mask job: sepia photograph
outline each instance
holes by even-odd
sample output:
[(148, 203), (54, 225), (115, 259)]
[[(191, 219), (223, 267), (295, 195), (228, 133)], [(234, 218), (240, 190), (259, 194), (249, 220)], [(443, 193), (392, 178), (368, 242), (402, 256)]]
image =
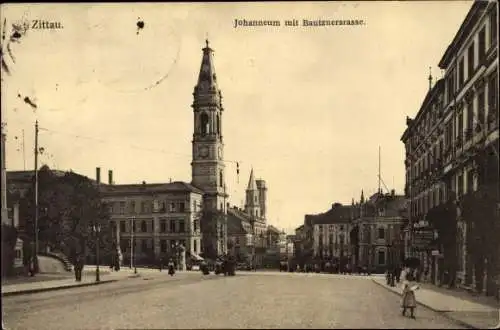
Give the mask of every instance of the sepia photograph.
[(79, 329), (498, 329), (500, 325), (500, 242), (498, 0), (317, 1), (66, 3), (1, 3), (1, 281), (2, 329), (72, 330)]

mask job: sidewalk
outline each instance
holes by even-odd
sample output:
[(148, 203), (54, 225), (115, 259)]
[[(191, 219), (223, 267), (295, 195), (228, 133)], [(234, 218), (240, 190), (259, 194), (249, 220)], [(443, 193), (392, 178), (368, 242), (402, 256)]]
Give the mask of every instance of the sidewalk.
[[(140, 273), (145, 271), (142, 269), (138, 269), (138, 275), (134, 274), (134, 270), (126, 269), (121, 270), (118, 272), (110, 272), (109, 269), (102, 269), (100, 277), (100, 282), (95, 282), (95, 266), (85, 266), (81, 282), (76, 282), (73, 274), (67, 275), (63, 278), (47, 279), (36, 281), (29, 281), (22, 283), (2, 283), (2, 297), (17, 295), (28, 294), (65, 289), (110, 283), (129, 278), (140, 276)], [(43, 277), (44, 273), (38, 276)]]
[[(500, 311), (498, 303), (486, 297), (472, 297), (466, 292), (461, 292), (434, 287), (429, 284), (419, 284), (420, 288), (416, 293), (416, 298), (418, 303), (423, 306), (441, 314), (459, 324), (468, 328), (477, 329), (497, 328), (500, 321)], [(385, 278), (374, 278), (373, 282), (399, 295), (403, 294), (401, 284), (394, 287), (387, 286)]]
[[(137, 268), (137, 275), (134, 268), (122, 267), (119, 272), (111, 271), (107, 266), (100, 266), (100, 282), (95, 282), (95, 277), (96, 265), (85, 265), (83, 270), (81, 282), (76, 282), (73, 273), (57, 274), (40, 274), (35, 277), (41, 277), (37, 280), (27, 277), (25, 282), (21, 281), (15, 281), (2, 283), (2, 297), (51, 291), (81, 287), (110, 283), (129, 278), (143, 277), (148, 276), (145, 279), (155, 278), (157, 276), (164, 276), (167, 272), (166, 270), (160, 271), (154, 268)], [(180, 271), (176, 271), (177, 274), (189, 274), (198, 272)], [(50, 279), (51, 275), (55, 279)]]

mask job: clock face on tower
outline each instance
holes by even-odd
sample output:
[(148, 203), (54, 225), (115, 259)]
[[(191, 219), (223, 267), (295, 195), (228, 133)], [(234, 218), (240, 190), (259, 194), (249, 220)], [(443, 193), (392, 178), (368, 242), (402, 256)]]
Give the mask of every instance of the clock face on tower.
[(201, 146), (199, 149), (199, 154), (201, 158), (205, 158), (208, 157), (209, 151), (208, 147), (206, 146)]

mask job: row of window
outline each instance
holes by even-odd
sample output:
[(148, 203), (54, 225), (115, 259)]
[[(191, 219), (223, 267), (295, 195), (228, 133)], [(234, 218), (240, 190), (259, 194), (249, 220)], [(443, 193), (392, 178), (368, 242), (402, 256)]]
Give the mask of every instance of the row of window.
[[(386, 237), (386, 229), (382, 227), (379, 227), (377, 231), (377, 238), (380, 239), (385, 239)], [(329, 235), (329, 241), (331, 245), (334, 241), (333, 233)], [(319, 236), (319, 245), (322, 246), (323, 244), (323, 237), (321, 236)], [(344, 240), (344, 236), (343, 235), (339, 235), (340, 239), (339, 241), (341, 245), (342, 244)], [(363, 235), (363, 230), (364, 229), (360, 230), (361, 240), (367, 234)], [(368, 228), (370, 227), (365, 227)]]
[[(456, 93), (464, 86), (466, 81), (472, 78), (477, 70), (484, 61), (487, 51), (494, 49), (497, 43), (497, 22), (496, 3), (495, 7), (490, 10), (488, 19), (489, 43), (486, 45), (487, 35), (487, 25), (483, 25), (466, 50), (458, 62), (458, 74), (455, 67), (448, 68), (445, 84), (446, 105), (455, 100)], [(438, 120), (437, 115), (442, 113), (444, 109), (443, 95), (439, 95), (431, 106), (432, 110), (424, 115), (423, 118), (416, 128), (419, 136), (416, 136), (409, 141), (413, 149), (419, 145), (422, 137), (429, 131)], [(495, 83), (490, 90), (488, 104), (495, 105), (490, 107), (498, 110), (498, 103), (497, 86)], [(478, 107), (477, 115), (480, 122), (485, 123), (481, 119), (484, 115), (484, 96), (480, 96), (478, 102), (481, 102)], [(470, 116), (469, 122), (472, 129), (472, 116)], [(497, 78), (495, 75), (490, 81), (492, 80), (496, 83)], [(465, 70), (467, 67), (467, 78)], [(452, 136), (450, 135), (450, 143)], [(446, 143), (447, 147), (450, 144)]]
[[(169, 219), (171, 220), (164, 219), (160, 219), (160, 233), (185, 233), (188, 229), (186, 223), (184, 219)], [(137, 223), (139, 221), (124, 220), (120, 220), (120, 232), (126, 233), (130, 231), (130, 222), (132, 222), (132, 229), (133, 233), (138, 232)], [(153, 220), (140, 220), (139, 231), (145, 233), (154, 232), (153, 224)], [(200, 228), (199, 224), (199, 220), (193, 220), (193, 232), (199, 232)]]
[[(453, 179), (451, 186), (445, 187), (446, 186), (436, 187), (429, 190), (420, 196), (414, 199), (412, 206), (412, 215), (416, 216), (426, 214), (431, 209), (445, 202), (447, 197), (446, 196), (445, 191), (454, 191), (459, 199), (463, 194), (472, 192), (475, 188), (475, 181), (477, 181), (477, 185), (479, 185), (479, 174), (476, 173), (477, 177), (477, 180), (474, 179), (475, 171), (470, 168), (460, 172)], [(452, 189), (453, 186), (456, 189)]]
[[(150, 214), (154, 212), (164, 213), (169, 212), (183, 213), (189, 211), (189, 203), (184, 201), (162, 201), (158, 200), (138, 201), (131, 200), (127, 201), (111, 202), (108, 204), (110, 209), (110, 213), (115, 214)], [(195, 212), (199, 209), (199, 205), (195, 202), (193, 202), (193, 212)]]
[[(120, 239), (120, 248), (122, 252), (130, 251), (131, 247), (131, 242), (135, 243), (134, 248), (138, 253), (152, 253), (154, 250), (153, 239), (135, 239), (132, 241), (129, 239), (122, 238), (124, 239)], [(183, 239), (179, 240), (172, 240), (160, 239), (160, 252), (164, 253), (174, 251), (175, 247), (181, 245), (186, 247), (186, 240)], [(194, 239), (193, 244), (193, 251), (198, 251), (198, 241)]]
[(432, 189), (427, 192), (416, 198), (412, 202), (412, 216), (416, 216), (424, 214), (433, 207), (437, 206), (445, 201), (445, 195), (444, 190), (441, 186), (436, 188)]
[(489, 120), (498, 120), (498, 86), (497, 75), (493, 75), (488, 81), (487, 94), (485, 89), (480, 90), (476, 95), (471, 94), (466, 104), (465, 109), (461, 109), (454, 118), (446, 123), (444, 133), (444, 139), (439, 139), (428, 151), (421, 155), (419, 159), (414, 161), (413, 169), (413, 173), (409, 173), (410, 169), (407, 170), (407, 182), (416, 177), (420, 176), (434, 166), (438, 160), (444, 160), (446, 150), (452, 150), (453, 145), (460, 146), (463, 142), (471, 139), (475, 132), (478, 133), (488, 127), (488, 123), (485, 119), (486, 106), (485, 108), (486, 96), (488, 94), (488, 106)]
[[(335, 225), (328, 225), (324, 224), (326, 225), (318, 225), (320, 233), (321, 232), (322, 232), (324, 228), (325, 230), (328, 229), (330, 231), (334, 231)], [(344, 226), (342, 225), (340, 225), (339, 228), (340, 231), (344, 231)]]
[[(458, 62), (458, 74), (456, 68), (449, 69), (449, 73), (446, 79), (447, 82), (446, 87), (447, 103), (453, 101), (456, 92), (465, 85), (466, 79), (470, 79), (474, 75), (475, 71), (484, 60), (487, 51), (496, 47), (497, 39), (497, 15), (496, 10), (494, 7), (489, 14), (489, 44), (486, 46), (486, 26), (482, 27), (477, 35), (477, 43), (475, 37), (467, 49), (467, 50), (461, 57)], [(467, 66), (467, 72), (464, 71)], [(477, 53), (476, 50), (476, 45), (477, 47)]]

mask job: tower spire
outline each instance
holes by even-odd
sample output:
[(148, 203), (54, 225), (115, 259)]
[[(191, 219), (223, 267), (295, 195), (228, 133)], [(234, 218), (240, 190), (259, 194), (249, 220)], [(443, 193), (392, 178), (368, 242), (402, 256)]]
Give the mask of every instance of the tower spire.
[(257, 190), (256, 181), (255, 182), (253, 167), (251, 169), (248, 185), (247, 188), (248, 191), (253, 191)]
[(214, 90), (218, 93), (217, 80), (214, 64), (213, 54), (214, 52), (212, 48), (210, 48), (209, 42), (208, 35), (205, 41), (205, 47), (201, 50), (203, 50), (203, 55), (197, 84), (196, 89), (201, 92), (210, 91)]

